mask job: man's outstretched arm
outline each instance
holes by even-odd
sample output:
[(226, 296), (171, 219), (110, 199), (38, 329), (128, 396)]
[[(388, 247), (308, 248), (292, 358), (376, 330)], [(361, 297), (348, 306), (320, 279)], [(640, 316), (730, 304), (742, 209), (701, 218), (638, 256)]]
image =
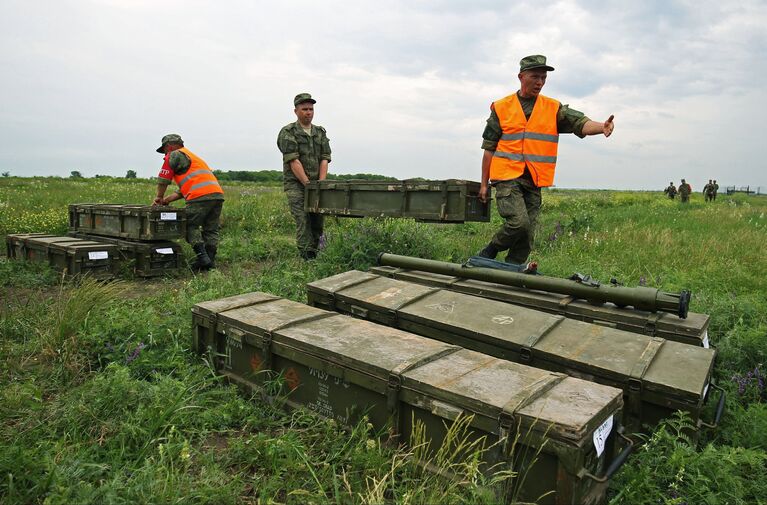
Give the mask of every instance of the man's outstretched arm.
[(582, 131), (583, 135), (589, 136), (592, 135), (604, 134), (605, 137), (609, 137), (612, 133), (614, 129), (614, 115), (611, 115), (604, 123), (588, 120), (584, 125)]

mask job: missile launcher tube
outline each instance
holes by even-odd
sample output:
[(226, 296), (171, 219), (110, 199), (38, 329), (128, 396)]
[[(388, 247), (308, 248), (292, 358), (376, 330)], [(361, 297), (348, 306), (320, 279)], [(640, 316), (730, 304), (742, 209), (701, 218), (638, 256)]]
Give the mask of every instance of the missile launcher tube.
[(468, 267), (458, 264), (385, 253), (378, 255), (378, 265), (422, 271), (513, 286), (528, 289), (562, 294), (596, 303), (612, 303), (618, 306), (632, 306), (636, 309), (654, 312), (667, 312), (672, 313), (683, 319), (687, 317), (691, 295), (688, 291), (684, 290), (679, 293), (670, 293), (648, 287), (629, 287), (613, 285), (584, 284), (573, 280), (539, 275), (533, 275), (481, 267)]

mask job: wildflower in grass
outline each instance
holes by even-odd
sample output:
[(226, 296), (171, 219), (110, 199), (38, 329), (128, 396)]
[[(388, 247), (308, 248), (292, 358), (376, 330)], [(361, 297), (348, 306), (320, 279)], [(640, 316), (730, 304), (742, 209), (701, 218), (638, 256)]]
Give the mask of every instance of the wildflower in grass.
[(145, 346), (146, 345), (142, 342), (137, 346), (131, 354), (126, 359), (126, 364), (128, 364), (135, 360), (139, 355), (141, 351)]
[(767, 391), (765, 388), (765, 374), (760, 369), (761, 365), (757, 365), (754, 369), (749, 371), (745, 375), (737, 374), (732, 376), (731, 381), (738, 385), (738, 394), (742, 397), (746, 396), (757, 401), (763, 401), (767, 400)]

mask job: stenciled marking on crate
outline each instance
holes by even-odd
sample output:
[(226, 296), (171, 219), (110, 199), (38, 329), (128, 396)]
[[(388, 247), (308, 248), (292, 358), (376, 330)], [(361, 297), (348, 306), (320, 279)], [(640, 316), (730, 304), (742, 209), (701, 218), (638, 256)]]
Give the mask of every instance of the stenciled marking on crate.
[(514, 322), (514, 318), (512, 316), (504, 315), (495, 315), (491, 320), (493, 323), (501, 325), (506, 325), (511, 324)]
[(428, 305), (427, 304), (427, 308), (435, 309), (441, 312), (446, 313), (453, 314), (456, 304), (455, 302), (450, 302), (448, 303), (439, 303)]
[(374, 303), (379, 300), (383, 300), (399, 295), (403, 290), (399, 288), (389, 288), (385, 290), (370, 297), (366, 299), (367, 302)]
[(307, 403), (307, 408), (314, 411), (323, 416), (335, 420), (340, 423), (344, 423), (348, 422), (348, 414), (335, 414), (331, 401), (333, 397), (333, 393), (338, 387), (349, 388), (350, 384), (341, 378), (330, 375), (328, 372), (313, 368), (309, 368), (309, 375), (317, 379), (317, 385), (318, 389), (317, 398), (315, 401)]
[(240, 350), (242, 349), (242, 343), (240, 339), (231, 335), (227, 335), (225, 347), (225, 354), (226, 356), (225, 365), (228, 369), (232, 369), (232, 348)]
[(604, 450), (607, 439), (612, 431), (613, 425), (613, 417), (612, 415), (596, 429), (593, 435), (593, 441), (598, 457), (600, 457)]

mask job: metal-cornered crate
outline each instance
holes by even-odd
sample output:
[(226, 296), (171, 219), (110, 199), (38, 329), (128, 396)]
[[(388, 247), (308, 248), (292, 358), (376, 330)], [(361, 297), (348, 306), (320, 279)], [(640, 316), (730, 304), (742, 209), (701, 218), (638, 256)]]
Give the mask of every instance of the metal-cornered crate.
[(161, 241), (145, 242), (126, 240), (103, 236), (93, 235), (80, 232), (69, 232), (70, 236), (92, 241), (112, 244), (116, 246), (119, 252), (118, 258), (119, 264), (118, 268), (123, 268), (125, 264), (130, 264), (134, 274), (141, 277), (151, 277), (160, 276), (176, 272), (184, 265), (183, 249), (180, 244), (170, 241)]
[(174, 240), (185, 236), (187, 219), (185, 209), (169, 206), (156, 206), (125, 204), (70, 204), (69, 209), (69, 230), (75, 232), (133, 240), (144, 241)]
[(394, 182), (353, 180), (349, 181), (313, 181), (305, 186), (305, 212), (344, 217), (383, 217), (412, 218), (419, 221), (456, 223), (472, 221), (488, 222), (490, 218), (490, 205), (478, 199), (480, 184), (476, 182), (452, 179), (437, 181), (407, 180)]
[(490, 473), (511, 467), (528, 472), (518, 491), (517, 499), (534, 500), (545, 494), (545, 503), (568, 504), (600, 503), (604, 496), (609, 464), (613, 471), (628, 452), (616, 457), (616, 441), (622, 403), (620, 390), (555, 373), (517, 364), (413, 334), (323, 310), (262, 293), (253, 293), (196, 304), (193, 308), (194, 348), (207, 355), (219, 373), (243, 386), (261, 391), (265, 381), (276, 374), (283, 378), (280, 395), (285, 395), (288, 408), (305, 408), (344, 424), (353, 424), (364, 419), (399, 442), (407, 443), (416, 425), (425, 427), (432, 448), (439, 448), (452, 421), (464, 417), (469, 423), (469, 438), (485, 445), (483, 469)]
[(26, 240), (32, 238), (45, 238), (56, 237), (56, 235), (44, 233), (20, 233), (16, 234), (10, 234), (6, 236), (6, 254), (9, 259), (26, 259)]
[(8, 236), (13, 245), (8, 247), (14, 249), (14, 257), (31, 261), (48, 263), (57, 269), (63, 271), (69, 276), (86, 275), (99, 279), (108, 279), (113, 277), (116, 269), (116, 261), (119, 253), (115, 245), (69, 237), (53, 236), (30, 236), (26, 234)]
[[(677, 410), (685, 410), (702, 426), (701, 412), (711, 384), (711, 375), (716, 354), (714, 350), (596, 325), (501, 302), (439, 288), (379, 276), (368, 272), (350, 271), (307, 284), (310, 305), (351, 315), (478, 351), (489, 355), (546, 369), (620, 388), (624, 391), (624, 425), (634, 430), (654, 425)], [(716, 422), (707, 425), (716, 425), (724, 404), (724, 392), (721, 391)]]
[(387, 266), (377, 266), (370, 269), (371, 273), (425, 285), (438, 287), (490, 299), (502, 301), (578, 320), (600, 324), (623, 330), (708, 348), (709, 344), (708, 331), (710, 316), (706, 314), (688, 312), (686, 320), (667, 312), (654, 313), (627, 307), (619, 307), (611, 303), (598, 305), (561, 294), (527, 289), (471, 279), (465, 279), (453, 276)]

